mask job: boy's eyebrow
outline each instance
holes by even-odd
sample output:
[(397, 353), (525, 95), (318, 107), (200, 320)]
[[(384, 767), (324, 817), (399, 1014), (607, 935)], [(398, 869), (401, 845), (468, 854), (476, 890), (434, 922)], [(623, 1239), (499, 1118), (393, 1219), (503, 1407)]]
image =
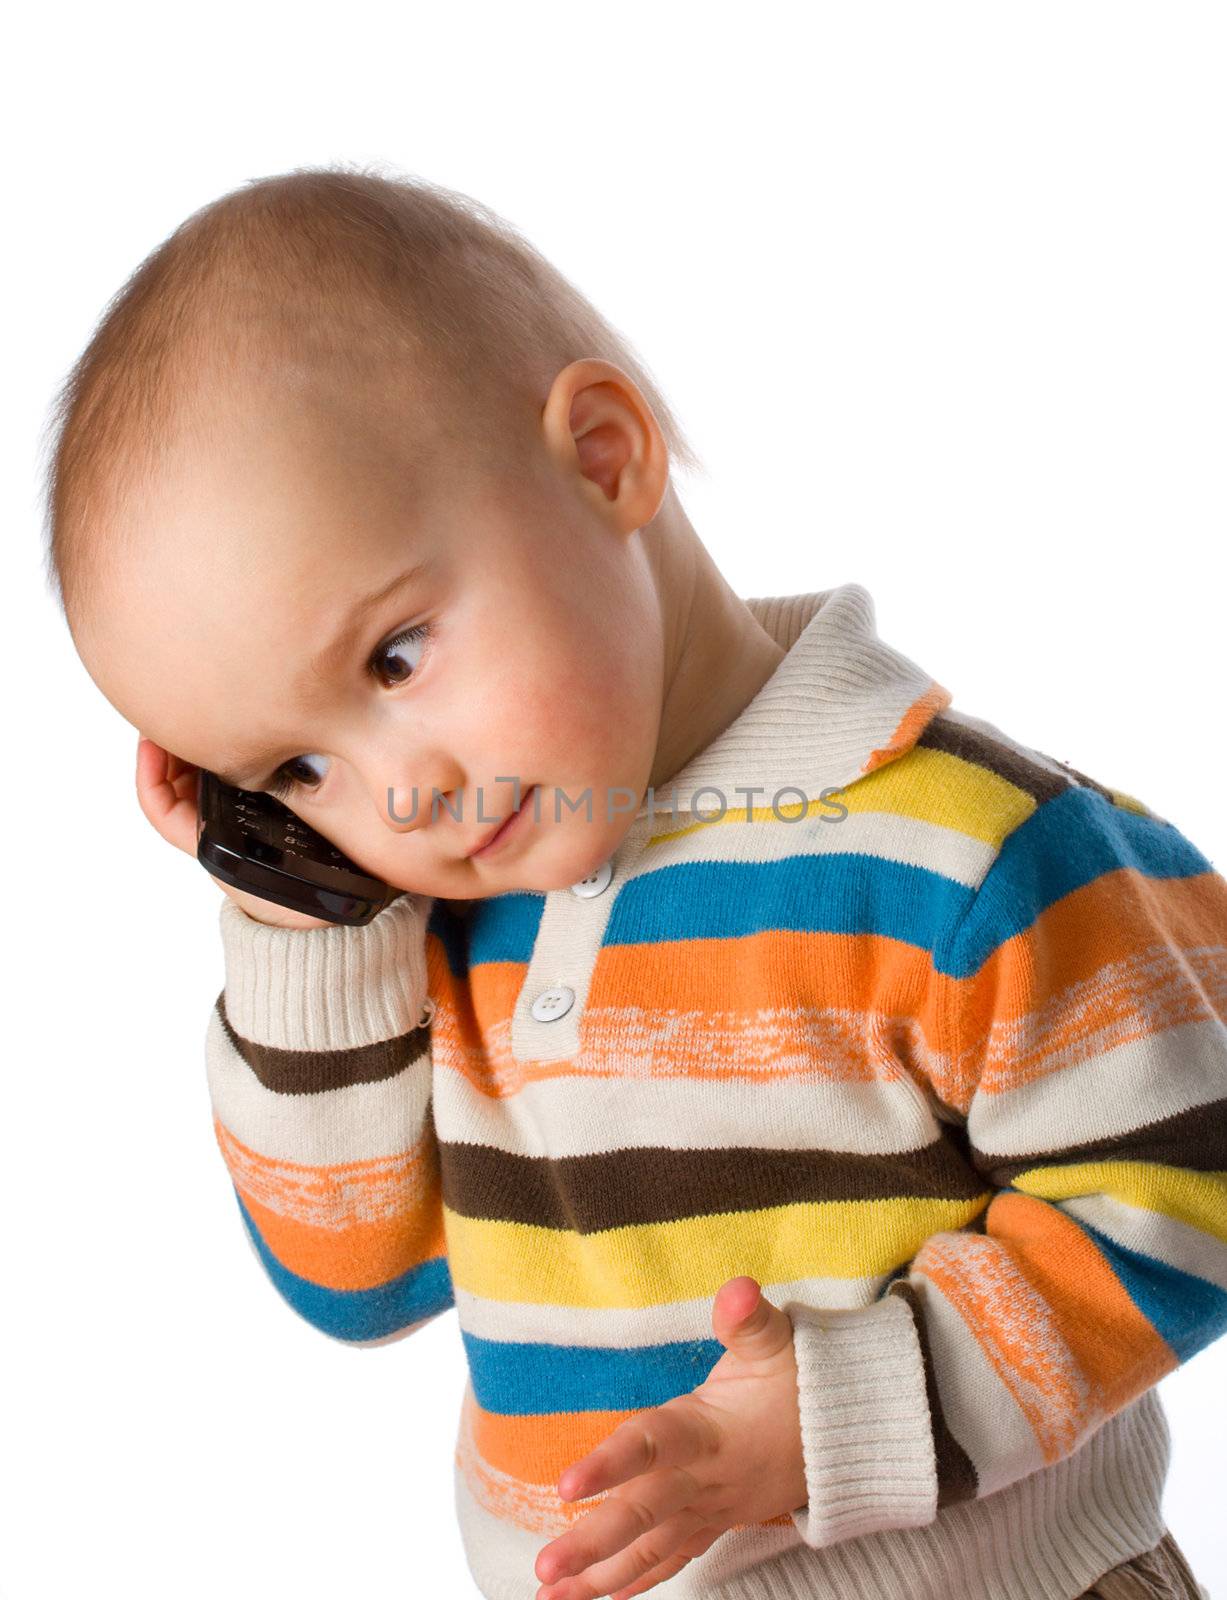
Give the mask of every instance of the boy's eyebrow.
[[(409, 567), (354, 602), (333, 639), (316, 654), (308, 665), (306, 681), (326, 676), (330, 667), (350, 650), (353, 638), (366, 615), (400, 589), (420, 580), (431, 564), (428, 558), (416, 561)], [(254, 788), (268, 773), (277, 752), (275, 747), (241, 756), (227, 758), (227, 772), (214, 767), (215, 774), (224, 782), (239, 788)]]

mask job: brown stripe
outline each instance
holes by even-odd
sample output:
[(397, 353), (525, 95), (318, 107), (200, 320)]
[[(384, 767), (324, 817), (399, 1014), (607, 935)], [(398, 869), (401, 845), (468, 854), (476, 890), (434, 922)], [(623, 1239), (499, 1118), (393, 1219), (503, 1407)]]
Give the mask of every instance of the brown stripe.
[(1080, 786), (1090, 789), (1106, 798), (1111, 803), (1116, 803), (1112, 790), (1096, 780), (1087, 776), (1071, 766), (1055, 757), (1047, 758), (1056, 761), (1075, 781)]
[(912, 1312), (923, 1356), (926, 1388), (934, 1440), (938, 1483), (938, 1507), (977, 1498), (978, 1478), (972, 1461), (948, 1427), (944, 1416), (930, 1349), (927, 1326), (917, 1291), (908, 1278), (899, 1278), (890, 1284), (887, 1293), (905, 1300)]
[(966, 1200), (987, 1197), (986, 1188), (943, 1138), (926, 1147), (899, 1154), (864, 1156), (818, 1149), (790, 1150), (747, 1148), (625, 1148), (588, 1156), (555, 1157), (521, 1156), (481, 1144), (440, 1142), (442, 1197), (449, 1209), (467, 1217), (507, 1221), (586, 1234), (608, 1229), (799, 1203), (927, 1197)]
[(1227, 1169), (1227, 1098), (1192, 1108), (1113, 1137), (1036, 1152), (1005, 1160), (972, 1146), (971, 1155), (978, 1171), (995, 1187), (1004, 1187), (1018, 1174), (1032, 1169), (1122, 1158), (1217, 1175)]
[(226, 1013), (223, 990), (215, 1004), (228, 1039), (265, 1089), (281, 1094), (311, 1094), (389, 1079), (427, 1055), (430, 1043), (430, 1026), (418, 1027), (401, 1036), (359, 1047), (328, 1051), (292, 1050), (258, 1044), (244, 1038), (234, 1030)]
[(933, 718), (917, 741), (918, 746), (939, 751), (985, 769), (1031, 795), (1040, 803), (1067, 791), (1071, 784), (1038, 763), (1028, 759), (1011, 746), (976, 729), (955, 721), (943, 713)]

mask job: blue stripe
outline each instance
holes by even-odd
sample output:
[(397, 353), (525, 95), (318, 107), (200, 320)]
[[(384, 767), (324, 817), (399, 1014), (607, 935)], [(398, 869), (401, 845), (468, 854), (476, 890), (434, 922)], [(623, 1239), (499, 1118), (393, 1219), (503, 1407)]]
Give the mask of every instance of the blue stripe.
[[(642, 872), (621, 886), (602, 939), (605, 945), (645, 945), (692, 939), (741, 937), (769, 930), (880, 935), (934, 952), (936, 969), (958, 978), (974, 973), (997, 945), (1029, 926), (1048, 905), (1106, 872), (1130, 866), (1152, 878), (1189, 876), (1214, 869), (1208, 859), (1171, 824), (1117, 807), (1095, 791), (1076, 786), (1044, 804), (1008, 836), (979, 894), (937, 871), (860, 852), (800, 854), (767, 862), (698, 860)], [(475, 901), (465, 927), (435, 904), (429, 925), (444, 943), (453, 973), (464, 977), (483, 962), (530, 963), (546, 899), (543, 892), (515, 891)], [(940, 930), (960, 927), (959, 955), (938, 949)], [(975, 900), (974, 920), (961, 917)]]
[(859, 853), (805, 854), (767, 862), (701, 861), (672, 864), (630, 879), (621, 889), (605, 930), (603, 945), (632, 945), (696, 939), (741, 937), (769, 930), (884, 935), (931, 951), (942, 926), (948, 926), (972, 897), (972, 890), (933, 870)]
[(526, 964), (530, 961), (545, 903), (544, 892), (514, 891), (475, 901), (469, 915), (468, 944), (470, 968), (488, 962), (518, 962)]
[(1071, 1217), (1100, 1249), (1135, 1305), (1172, 1349), (1181, 1364), (1227, 1332), (1227, 1294), (1214, 1283), (1184, 1272), (1143, 1253), (1122, 1246), (1091, 1226)]
[(338, 1339), (354, 1341), (379, 1338), (435, 1316), (455, 1305), (447, 1257), (433, 1258), (382, 1285), (363, 1290), (343, 1291), (321, 1286), (287, 1269), (270, 1251), (236, 1189), (235, 1194), (244, 1223), (271, 1281), (291, 1307), (316, 1327)]
[(533, 1415), (592, 1410), (627, 1411), (662, 1405), (704, 1382), (726, 1348), (715, 1338), (667, 1343), (631, 1349), (534, 1343), (491, 1341), (462, 1330), (475, 1397), (483, 1409), (502, 1415)]
[(1179, 878), (1213, 871), (1212, 864), (1173, 824), (1117, 807), (1093, 790), (1075, 786), (1037, 808), (1005, 841), (979, 891), (973, 912), (963, 924), (950, 951), (935, 951), (935, 968), (959, 979), (975, 973), (1000, 944), (1030, 927), (1050, 905), (1106, 873), (1131, 868), (1152, 879)]

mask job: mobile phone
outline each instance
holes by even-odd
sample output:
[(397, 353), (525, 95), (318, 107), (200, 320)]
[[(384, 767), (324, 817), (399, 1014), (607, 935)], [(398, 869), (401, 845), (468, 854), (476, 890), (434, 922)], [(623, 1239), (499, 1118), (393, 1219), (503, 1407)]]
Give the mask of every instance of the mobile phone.
[(341, 924), (365, 924), (402, 892), (366, 872), (270, 794), (233, 787), (208, 770), (200, 769), (198, 785), (197, 858), (210, 874), (229, 885), (302, 914)]

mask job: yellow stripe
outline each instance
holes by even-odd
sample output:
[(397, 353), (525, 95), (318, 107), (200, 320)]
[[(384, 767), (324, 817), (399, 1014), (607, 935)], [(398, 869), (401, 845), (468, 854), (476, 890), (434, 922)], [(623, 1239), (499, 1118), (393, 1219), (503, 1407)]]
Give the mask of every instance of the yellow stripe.
[(1134, 1206), (1180, 1221), (1227, 1245), (1227, 1173), (1201, 1173), (1182, 1168), (1146, 1162), (1106, 1161), (1065, 1166), (1038, 1168), (1011, 1179), (1014, 1188), (1043, 1199), (1058, 1200), (1104, 1191)]
[(1109, 788), (1113, 801), (1117, 806), (1144, 816), (1151, 816), (1152, 814), (1149, 807), (1139, 800), (1123, 791)]
[[(950, 829), (996, 847), (1037, 808), (1031, 794), (989, 770), (943, 752), (921, 746), (832, 794), (827, 800), (813, 799), (804, 807), (804, 814), (817, 819), (838, 817), (840, 804), (851, 814), (878, 813), (903, 816)], [(721, 819), (692, 823), (653, 834), (645, 849), (710, 828), (747, 822), (794, 826), (803, 813), (802, 802), (790, 793), (780, 801), (778, 818), (770, 805), (729, 808)]]
[(580, 1307), (652, 1305), (713, 1295), (728, 1277), (747, 1274), (769, 1283), (815, 1276), (853, 1279), (883, 1275), (911, 1258), (931, 1233), (962, 1228), (983, 1210), (991, 1195), (987, 1190), (982, 1199), (967, 1201), (903, 1198), (857, 1202), (813, 1202), (610, 1229), (587, 1235), (533, 1225), (465, 1217), (443, 1206), (452, 1283), (486, 1299)]
[(946, 752), (921, 746), (913, 749), (905, 758), (862, 781), (864, 787), (879, 782), (898, 785), (898, 797), (887, 787), (888, 809), (910, 815), (996, 847), (1036, 810), (1037, 802), (1029, 792), (989, 769)]

